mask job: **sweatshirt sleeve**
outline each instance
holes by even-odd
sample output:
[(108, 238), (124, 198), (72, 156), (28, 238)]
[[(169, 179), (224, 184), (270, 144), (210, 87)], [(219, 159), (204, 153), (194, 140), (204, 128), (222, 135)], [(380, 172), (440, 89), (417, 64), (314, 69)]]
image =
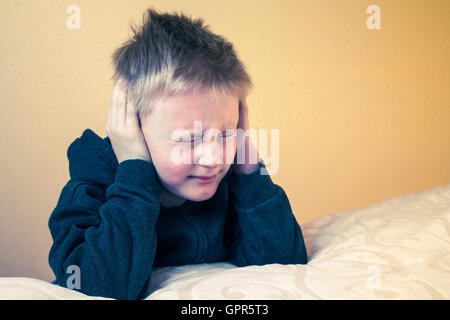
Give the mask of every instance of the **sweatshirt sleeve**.
[(72, 179), (64, 186), (57, 204), (49, 219), (49, 227), (53, 240), (49, 255), (49, 263), (55, 274), (57, 284), (66, 287), (71, 273), (66, 272), (75, 266), (79, 271), (80, 281), (78, 290), (88, 295), (125, 299), (141, 299), (148, 284), (156, 251), (157, 242), (155, 227), (160, 208), (158, 199), (161, 190), (156, 178), (156, 170), (153, 163), (138, 159), (125, 160), (119, 164), (112, 184), (106, 187), (101, 184), (90, 181)]
[[(273, 183), (262, 159), (259, 169), (252, 173), (248, 174), (243, 173), (236, 175), (232, 173), (228, 179), (230, 197), (227, 212), (227, 221), (225, 237), (225, 242), (228, 249), (228, 260), (237, 266), (260, 265), (276, 263), (283, 264), (307, 264), (307, 253), (301, 229), (294, 216), (288, 199), (283, 189), (279, 186)], [(261, 175), (260, 169), (266, 173)]]

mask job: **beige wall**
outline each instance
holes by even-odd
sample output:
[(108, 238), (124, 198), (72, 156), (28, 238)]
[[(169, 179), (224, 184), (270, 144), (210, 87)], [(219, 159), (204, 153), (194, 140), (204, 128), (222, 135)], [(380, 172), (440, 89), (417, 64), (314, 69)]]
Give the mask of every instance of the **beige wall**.
[[(67, 146), (88, 127), (104, 137), (107, 114), (113, 84), (110, 80), (112, 73), (111, 54), (131, 33), (128, 27), (130, 20), (140, 22), (144, 9), (151, 5), (160, 10), (181, 10), (190, 15), (203, 17), (211, 29), (232, 41), (254, 80), (255, 89), (248, 98), (252, 128), (280, 128), (280, 169), (272, 179), (285, 189), (300, 225), (328, 213), (360, 208), (391, 197), (421, 191), (450, 183), (450, 51), (450, 2), (446, 0), (377, 0), (305, 1), (297, 0), (219, 1), (25, 0), (1, 0), (0, 5), (0, 112), (1, 138), (0, 276), (24, 276), (52, 280), (53, 276), (46, 260), (52, 240), (46, 223), (68, 178)], [(81, 8), (81, 30), (70, 30), (66, 27), (67, 7), (77, 3)], [(381, 7), (381, 30), (368, 30), (366, 8), (373, 3)]]

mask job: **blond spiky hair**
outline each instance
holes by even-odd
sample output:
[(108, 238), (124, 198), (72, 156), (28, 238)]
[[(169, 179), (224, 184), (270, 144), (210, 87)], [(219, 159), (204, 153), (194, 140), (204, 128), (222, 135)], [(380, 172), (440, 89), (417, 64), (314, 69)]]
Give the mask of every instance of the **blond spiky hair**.
[(207, 89), (212, 98), (217, 101), (221, 94), (234, 94), (241, 98), (246, 97), (253, 86), (251, 79), (237, 55), (232, 44), (222, 37), (211, 32), (201, 19), (192, 19), (183, 14), (171, 13), (159, 13), (151, 7), (143, 18), (143, 25), (139, 29), (131, 25), (134, 36), (117, 49), (112, 56), (115, 70), (112, 80), (116, 81), (120, 79), (124, 80), (129, 89), (129, 96), (135, 104), (138, 113), (150, 112), (155, 104), (162, 98), (192, 90), (198, 92), (197, 90)]

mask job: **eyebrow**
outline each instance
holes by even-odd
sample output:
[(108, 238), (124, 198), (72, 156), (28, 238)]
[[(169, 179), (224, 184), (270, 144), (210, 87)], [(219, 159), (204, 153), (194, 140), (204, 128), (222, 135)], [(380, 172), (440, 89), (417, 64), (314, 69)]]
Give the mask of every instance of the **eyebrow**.
[[(236, 125), (232, 122), (230, 122), (224, 126), (222, 130), (222, 132), (226, 132), (227, 129), (236, 129), (237, 125), (236, 123)], [(194, 129), (182, 128), (184, 130), (192, 135), (193, 133), (194, 135)], [(209, 129), (203, 129), (203, 133)]]

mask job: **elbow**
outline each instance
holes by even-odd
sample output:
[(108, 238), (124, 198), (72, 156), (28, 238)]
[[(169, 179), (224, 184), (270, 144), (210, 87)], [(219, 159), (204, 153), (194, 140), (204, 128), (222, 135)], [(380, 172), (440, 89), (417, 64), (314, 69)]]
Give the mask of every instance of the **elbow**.
[(300, 246), (294, 246), (293, 250), (284, 250), (274, 253), (269, 256), (267, 256), (265, 260), (265, 264), (285, 264), (283, 265), (292, 264), (307, 264), (307, 254), (306, 249), (304, 243)]

